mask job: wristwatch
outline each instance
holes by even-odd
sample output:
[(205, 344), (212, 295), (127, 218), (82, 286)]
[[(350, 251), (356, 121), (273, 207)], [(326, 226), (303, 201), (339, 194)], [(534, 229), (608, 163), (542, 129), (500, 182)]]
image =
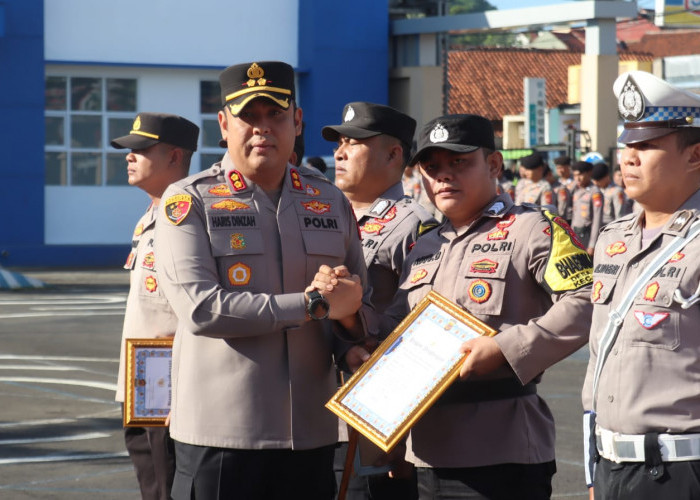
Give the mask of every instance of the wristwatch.
[(322, 320), (328, 318), (330, 306), (328, 302), (317, 289), (307, 293), (309, 300), (307, 307), (307, 311), (310, 317), (314, 320)]

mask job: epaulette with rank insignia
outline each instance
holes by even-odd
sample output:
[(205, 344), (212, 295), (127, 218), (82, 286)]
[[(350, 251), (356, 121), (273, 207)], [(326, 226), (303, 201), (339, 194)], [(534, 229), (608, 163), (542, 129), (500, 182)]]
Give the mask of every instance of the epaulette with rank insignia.
[(441, 225), (439, 222), (435, 221), (430, 221), (432, 222), (425, 222), (427, 223), (421, 222), (419, 225), (418, 232), (418, 236), (421, 236), (440, 226)]

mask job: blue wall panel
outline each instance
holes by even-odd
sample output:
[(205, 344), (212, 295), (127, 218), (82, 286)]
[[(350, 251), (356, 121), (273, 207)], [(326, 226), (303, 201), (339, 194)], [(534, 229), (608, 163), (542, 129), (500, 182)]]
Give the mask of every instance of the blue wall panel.
[(319, 133), (324, 125), (341, 123), (342, 108), (347, 102), (360, 100), (388, 104), (388, 41), (389, 31), (388, 2), (372, 0), (356, 0), (352, 2), (339, 2), (323, 0), (299, 0), (299, 83), (300, 103), (304, 111), (306, 126), (305, 139), (307, 156), (331, 154), (334, 145), (324, 140)]

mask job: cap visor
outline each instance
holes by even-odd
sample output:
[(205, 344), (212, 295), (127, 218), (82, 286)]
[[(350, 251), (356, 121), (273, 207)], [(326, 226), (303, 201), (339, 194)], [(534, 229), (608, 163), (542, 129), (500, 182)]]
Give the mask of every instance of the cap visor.
[(445, 143), (441, 144), (438, 144), (426, 146), (420, 149), (416, 152), (408, 163), (409, 166), (412, 166), (421, 161), (422, 161), (428, 152), (433, 149), (445, 149), (453, 152), (462, 153), (470, 153), (481, 148), (478, 146), (473, 146), (458, 144)]
[(110, 141), (111, 146), (116, 149), (134, 149), (136, 150), (145, 149), (160, 142), (158, 140), (134, 134), (130, 134)]
[(632, 144), (649, 140), (665, 136), (676, 131), (680, 130), (680, 128), (635, 128), (633, 129), (624, 129), (618, 138), (618, 142), (624, 144)]
[(290, 96), (288, 95), (280, 94), (272, 92), (257, 92), (255, 93), (247, 94), (227, 102), (226, 105), (233, 116), (237, 116), (250, 101), (257, 98), (265, 98), (284, 109), (288, 109), (290, 105)]
[(364, 139), (376, 136), (381, 134), (381, 132), (374, 131), (348, 125), (339, 125), (335, 126), (327, 126), (322, 129), (322, 135), (324, 139), (333, 142), (337, 142), (342, 135), (353, 139)]

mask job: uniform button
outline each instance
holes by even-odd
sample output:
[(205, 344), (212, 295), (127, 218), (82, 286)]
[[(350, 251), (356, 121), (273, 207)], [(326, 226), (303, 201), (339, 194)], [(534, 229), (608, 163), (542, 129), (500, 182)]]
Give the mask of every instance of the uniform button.
[(607, 399), (611, 404), (614, 400), (614, 396), (613, 395), (609, 395)]

